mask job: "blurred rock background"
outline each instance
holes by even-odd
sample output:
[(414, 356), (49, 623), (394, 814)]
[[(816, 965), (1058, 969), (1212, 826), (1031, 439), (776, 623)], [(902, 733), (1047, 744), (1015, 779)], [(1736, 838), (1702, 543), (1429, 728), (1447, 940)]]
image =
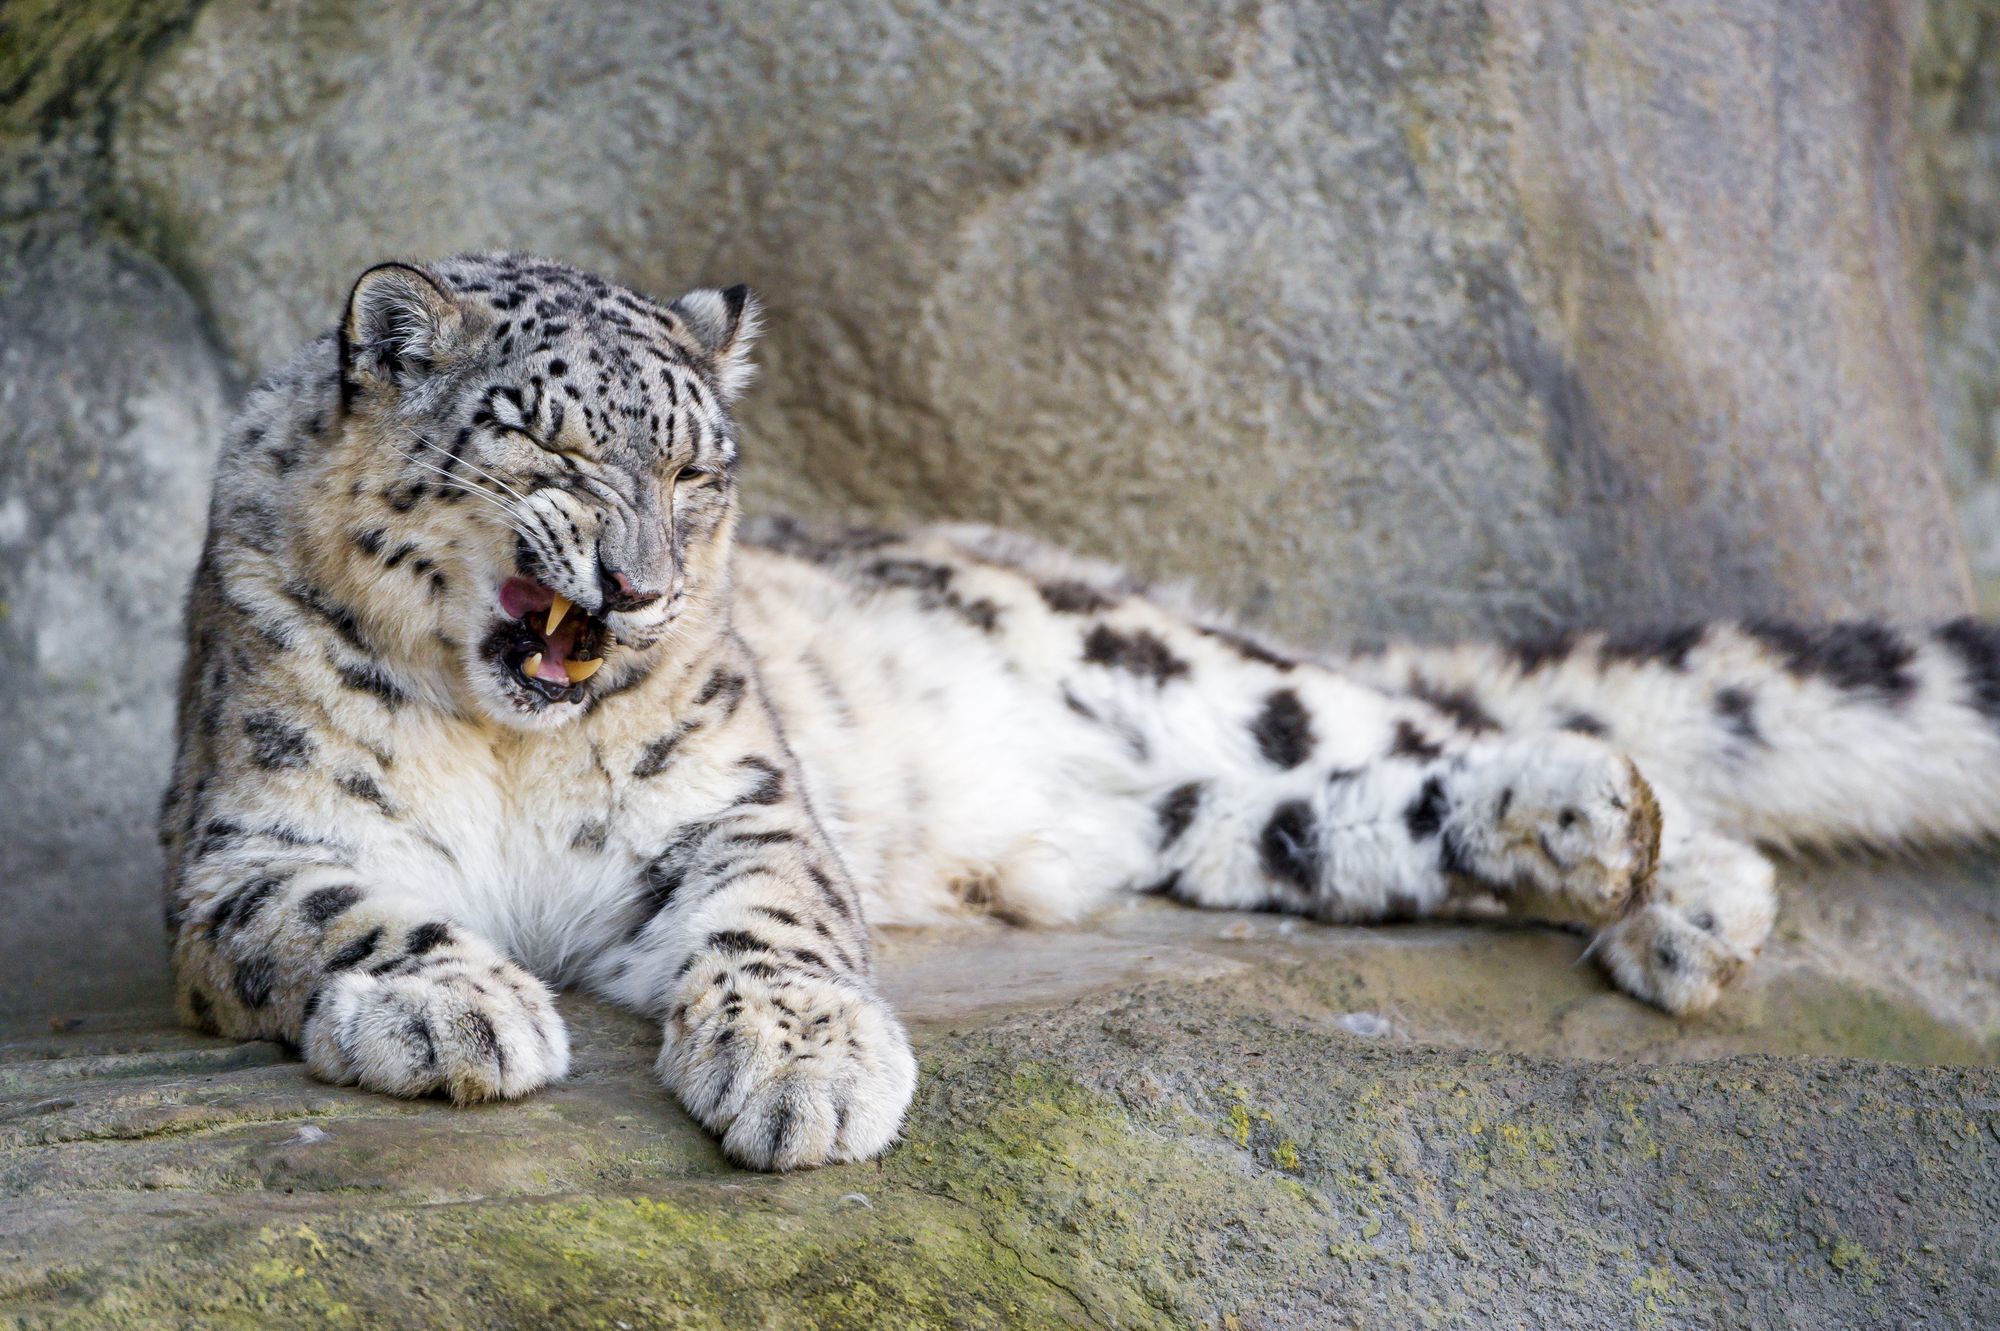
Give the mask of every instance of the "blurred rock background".
[(772, 307), (763, 378), (746, 407), (753, 507), (851, 519), (973, 518), (1018, 526), (1202, 589), (1302, 643), (1503, 632), (1732, 613), (1949, 615), (2000, 573), (2000, 4), (1882, 0), (1415, 0), (1409, 3), (933, 3), (335, 0), (12, 0), (0, 8), (0, 668), (1, 1010), (43, 1010), (154, 994), (162, 973), (151, 818), (167, 764), (180, 591), (198, 545), (215, 436), (241, 386), (333, 319), (351, 276), (375, 259), (505, 246), (553, 253), (664, 296), (699, 282), (750, 281)]

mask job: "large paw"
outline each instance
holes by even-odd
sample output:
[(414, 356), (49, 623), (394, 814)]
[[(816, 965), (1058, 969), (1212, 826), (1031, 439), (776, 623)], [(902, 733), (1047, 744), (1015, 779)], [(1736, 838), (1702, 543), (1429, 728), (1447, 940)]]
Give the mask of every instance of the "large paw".
[(1595, 925), (1619, 919), (1650, 894), (1658, 862), (1662, 822), (1658, 801), (1632, 761), (1587, 737), (1562, 734), (1512, 743), (1471, 764), (1454, 780), (1445, 832), (1458, 868), (1506, 893), (1517, 910)]
[(1771, 932), (1777, 914), (1773, 866), (1751, 847), (1715, 834), (1699, 833), (1672, 839), (1662, 858), (1655, 892), (1644, 907), (1600, 933), (1591, 948), (1612, 979), (1627, 992), (1674, 1014), (1689, 1014), (1711, 1008), (1722, 992), (1757, 955)]
[(729, 1157), (753, 1168), (781, 1170), (875, 1157), (894, 1140), (915, 1085), (916, 1069), (906, 1034), (885, 1003), (846, 980), (775, 970), (770, 963), (715, 953), (692, 967), (665, 1025), (665, 1042), (656, 1068), (660, 1077), (699, 1121), (719, 1135)]
[(547, 989), (530, 974), (509, 962), (443, 957), (416, 971), (376, 973), (360, 969), (337, 972), (315, 993), (304, 1024), (302, 1047), (311, 1070), (324, 1079), (409, 1098), (442, 1091), (458, 1104), (521, 1096), (565, 1075), (570, 1055), (566, 1031)]

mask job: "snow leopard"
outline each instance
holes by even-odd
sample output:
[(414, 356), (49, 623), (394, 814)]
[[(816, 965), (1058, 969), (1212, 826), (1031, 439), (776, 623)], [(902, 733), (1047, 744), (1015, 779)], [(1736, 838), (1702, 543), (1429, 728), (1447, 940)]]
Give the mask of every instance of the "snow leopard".
[(1580, 929), (1613, 984), (1674, 1014), (1701, 1011), (1754, 959), (1774, 926), (1773, 847), (1949, 841), (1990, 833), (2000, 804), (2000, 631), (1972, 619), (1924, 627), (1711, 622), (1648, 632), (1581, 632), (1507, 645), (1300, 651), (1277, 646), (1181, 595), (1022, 536), (964, 524), (895, 531), (787, 521), (739, 522), (739, 424), (760, 307), (745, 287), (701, 288), (665, 302), (549, 259), (489, 253), (368, 268), (327, 331), (251, 390), (221, 444), (208, 532), (187, 602), (176, 763), (161, 815), (167, 921), (182, 1019), (212, 1034), (289, 1042), (325, 1081), (464, 1103), (526, 1095), (566, 1075), (571, 1049), (552, 991), (584, 989), (658, 1023), (657, 1077), (741, 1165), (778, 1170), (875, 1157), (894, 1142), (918, 1077), (909, 1037), (873, 979), (874, 931), (978, 914), (1033, 927), (1072, 921), (1126, 893), (1341, 923), (1499, 915)]

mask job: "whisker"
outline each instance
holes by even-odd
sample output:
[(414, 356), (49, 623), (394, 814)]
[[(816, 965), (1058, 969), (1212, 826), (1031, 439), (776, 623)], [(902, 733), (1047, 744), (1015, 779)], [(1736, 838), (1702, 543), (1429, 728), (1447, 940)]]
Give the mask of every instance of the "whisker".
[(527, 497), (503, 480), (471, 460), (454, 454), (423, 435), (418, 434), (413, 436), (418, 442), (461, 465), (468, 467), (490, 482), (504, 490), (519, 502), (526, 503)]

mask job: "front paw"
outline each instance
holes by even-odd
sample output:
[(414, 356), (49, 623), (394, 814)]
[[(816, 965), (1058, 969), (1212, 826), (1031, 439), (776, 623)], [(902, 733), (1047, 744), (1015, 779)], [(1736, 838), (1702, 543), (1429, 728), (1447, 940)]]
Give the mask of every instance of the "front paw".
[(422, 969), (378, 973), (358, 968), (332, 975), (314, 995), (304, 1023), (302, 1045), (309, 1067), (324, 1080), (406, 1097), (442, 1092), (460, 1104), (522, 1096), (566, 1074), (569, 1057), (567, 1034), (547, 989), (534, 977), (508, 961), (443, 956)]
[(657, 1074), (701, 1123), (721, 1136), (724, 1151), (736, 1162), (759, 1169), (782, 1170), (875, 1157), (894, 1140), (915, 1086), (916, 1068), (905, 1031), (885, 1003), (848, 980), (772, 969), (771, 964), (720, 953), (698, 962), (690, 971), (666, 1023)]

